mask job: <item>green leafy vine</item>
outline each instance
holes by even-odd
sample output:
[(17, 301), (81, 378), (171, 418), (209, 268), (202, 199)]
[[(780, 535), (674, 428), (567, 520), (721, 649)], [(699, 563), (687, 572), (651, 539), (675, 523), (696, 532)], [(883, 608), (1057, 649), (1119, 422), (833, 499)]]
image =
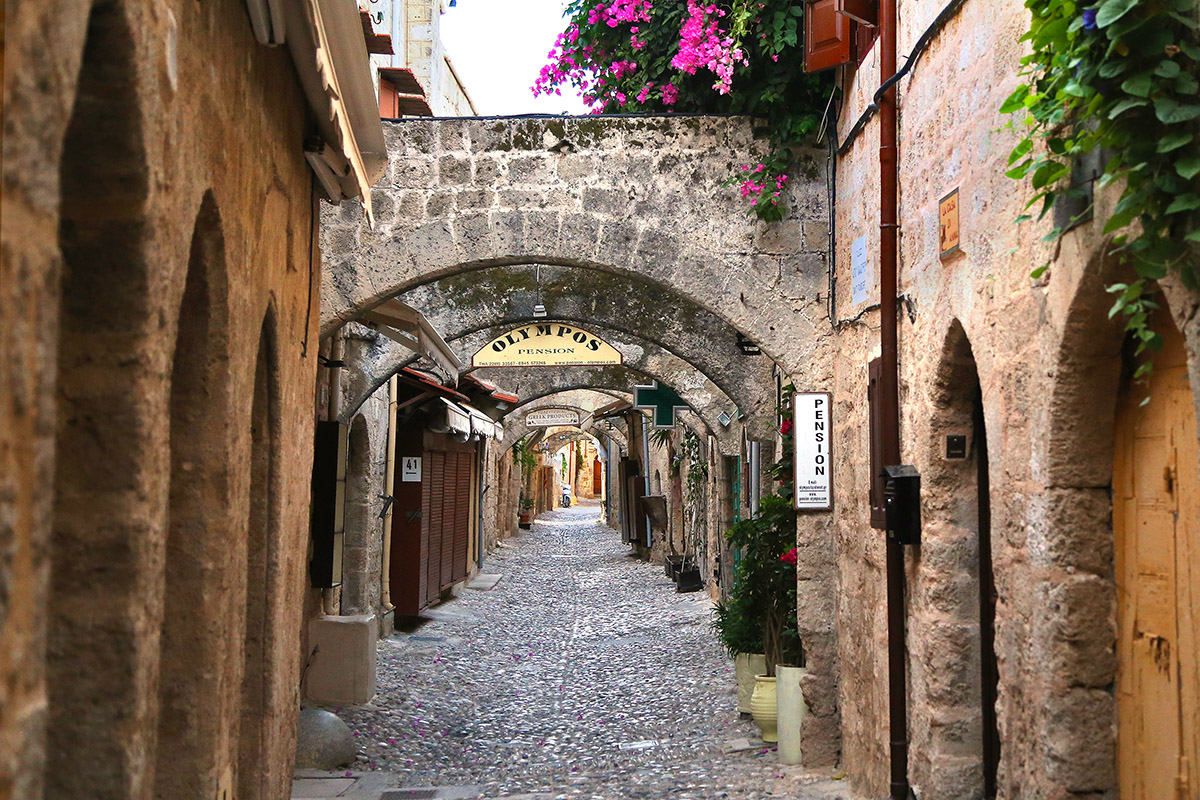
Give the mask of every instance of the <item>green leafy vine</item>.
[[(1025, 0), (1033, 18), (1024, 39), (1033, 49), (1022, 61), (1021, 76), (1026, 79), (1003, 104), (1001, 113), (1018, 114), (1026, 133), (1010, 154), (1008, 176), (1029, 182), (1036, 191), (1026, 210), (1040, 204), (1039, 220), (1059, 203), (1074, 201), (1079, 211), (1044, 238), (1055, 242), (1078, 221), (1096, 211), (1084, 181), (1072, 182), (1073, 166), (1086, 156), (1101, 156), (1102, 170), (1095, 181), (1095, 192), (1113, 184), (1122, 187), (1120, 196), (1103, 225), (1103, 234), (1114, 234), (1112, 252), (1133, 268), (1135, 279), (1107, 287), (1116, 297), (1109, 316), (1123, 315), (1138, 355), (1161, 348), (1162, 338), (1149, 327), (1157, 281), (1174, 272), (1192, 290), (1198, 284), (1192, 244), (1200, 241), (1200, 140), (1200, 47), (1195, 0)], [(1149, 360), (1138, 367), (1137, 378), (1150, 372)], [(1048, 264), (1033, 270), (1035, 280), (1045, 274)]]

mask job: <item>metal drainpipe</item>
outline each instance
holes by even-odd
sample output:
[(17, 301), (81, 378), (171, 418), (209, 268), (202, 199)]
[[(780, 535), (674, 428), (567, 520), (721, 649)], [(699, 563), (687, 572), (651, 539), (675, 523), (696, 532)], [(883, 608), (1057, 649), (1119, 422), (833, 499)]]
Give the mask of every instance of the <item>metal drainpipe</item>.
[[(881, 324), (881, 378), (882, 464), (886, 466), (900, 465), (897, 320), (898, 205), (897, 112), (897, 89), (891, 85), (880, 102), (881, 126), (880, 134)], [(908, 800), (905, 618), (904, 613), (905, 579), (903, 546), (889, 539), (886, 544), (887, 614), (889, 682), (890, 783), (892, 800)], [(881, 81), (886, 82), (895, 74), (897, 58), (897, 0), (882, 0), (880, 9)]]
[[(338, 420), (341, 413), (342, 399), (342, 370), (341, 363), (344, 357), (344, 331), (340, 329), (333, 334), (330, 352), (330, 395), (328, 407), (328, 420), (333, 421)], [(333, 615), (336, 601), (336, 590), (333, 586), (322, 590), (322, 603), (324, 615)]]
[(386, 470), (385, 475), (385, 496), (393, 498), (384, 517), (381, 562), (381, 605), (385, 612), (392, 611), (394, 607), (390, 600), (390, 563), (393, 509), (395, 505), (394, 498), (395, 485), (394, 478), (397, 433), (396, 428), (397, 423), (398, 379), (394, 374), (389, 380), (388, 387), (389, 405)]

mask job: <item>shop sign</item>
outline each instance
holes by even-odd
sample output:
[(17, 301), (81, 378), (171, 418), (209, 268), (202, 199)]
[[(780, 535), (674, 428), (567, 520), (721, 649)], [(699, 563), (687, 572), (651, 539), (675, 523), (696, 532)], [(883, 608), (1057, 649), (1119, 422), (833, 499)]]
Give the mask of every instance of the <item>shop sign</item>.
[(960, 251), (960, 228), (959, 195), (958, 189), (956, 188), (940, 200), (939, 207), (940, 237), (940, 257), (944, 259), (951, 255)]
[(795, 392), (792, 401), (793, 415), (795, 508), (799, 510), (832, 510), (831, 415), (831, 395), (827, 392)]
[(490, 341), (474, 354), (471, 366), (475, 368), (488, 367), (549, 366), (557, 367), (576, 366), (619, 365), (623, 363), (622, 355), (608, 343), (586, 330), (558, 323), (529, 324), (516, 328)]
[(689, 406), (675, 391), (654, 381), (649, 385), (636, 385), (634, 389), (635, 397), (633, 405), (635, 409), (651, 410), (653, 414), (653, 426), (657, 429), (668, 429), (676, 427), (676, 412), (680, 410), (686, 410)]
[(531, 412), (526, 417), (526, 427), (577, 426), (580, 421), (580, 416), (578, 411), (567, 409), (545, 409)]

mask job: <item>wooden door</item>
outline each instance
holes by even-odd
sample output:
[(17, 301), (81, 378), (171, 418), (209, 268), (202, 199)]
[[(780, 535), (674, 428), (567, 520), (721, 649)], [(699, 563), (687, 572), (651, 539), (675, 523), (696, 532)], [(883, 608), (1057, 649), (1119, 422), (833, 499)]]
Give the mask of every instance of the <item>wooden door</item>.
[(1187, 377), (1185, 343), (1166, 315), (1160, 315), (1154, 327), (1164, 332), (1165, 346), (1155, 358), (1155, 368), (1149, 384), (1135, 384), (1124, 393), (1117, 410), (1114, 474), (1114, 523), (1118, 601), (1118, 763), (1121, 800), (1193, 800), (1200, 796), (1200, 653), (1197, 643), (1200, 596), (1200, 472), (1195, 411)]

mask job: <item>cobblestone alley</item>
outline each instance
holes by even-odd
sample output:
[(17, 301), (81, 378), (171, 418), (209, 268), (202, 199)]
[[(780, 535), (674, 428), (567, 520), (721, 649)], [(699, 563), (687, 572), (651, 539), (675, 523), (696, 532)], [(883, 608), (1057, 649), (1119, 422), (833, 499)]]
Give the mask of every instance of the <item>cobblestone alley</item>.
[(394, 773), (395, 779), (363, 779), (364, 785), (419, 787), (476, 787), (484, 797), (687, 798), (846, 797), (845, 784), (777, 766), (775, 754), (755, 739), (757, 728), (736, 714), (733, 669), (709, 630), (710, 603), (703, 594), (677, 594), (660, 567), (633, 559), (615, 531), (598, 524), (599, 506), (593, 504), (547, 513), (528, 531), (496, 550), (485, 565), (485, 573), (503, 575), (493, 590), (466, 590), (460, 598), (427, 611), (428, 623), (380, 643), (379, 693), (371, 705), (338, 709), (360, 743), (359, 772)]

